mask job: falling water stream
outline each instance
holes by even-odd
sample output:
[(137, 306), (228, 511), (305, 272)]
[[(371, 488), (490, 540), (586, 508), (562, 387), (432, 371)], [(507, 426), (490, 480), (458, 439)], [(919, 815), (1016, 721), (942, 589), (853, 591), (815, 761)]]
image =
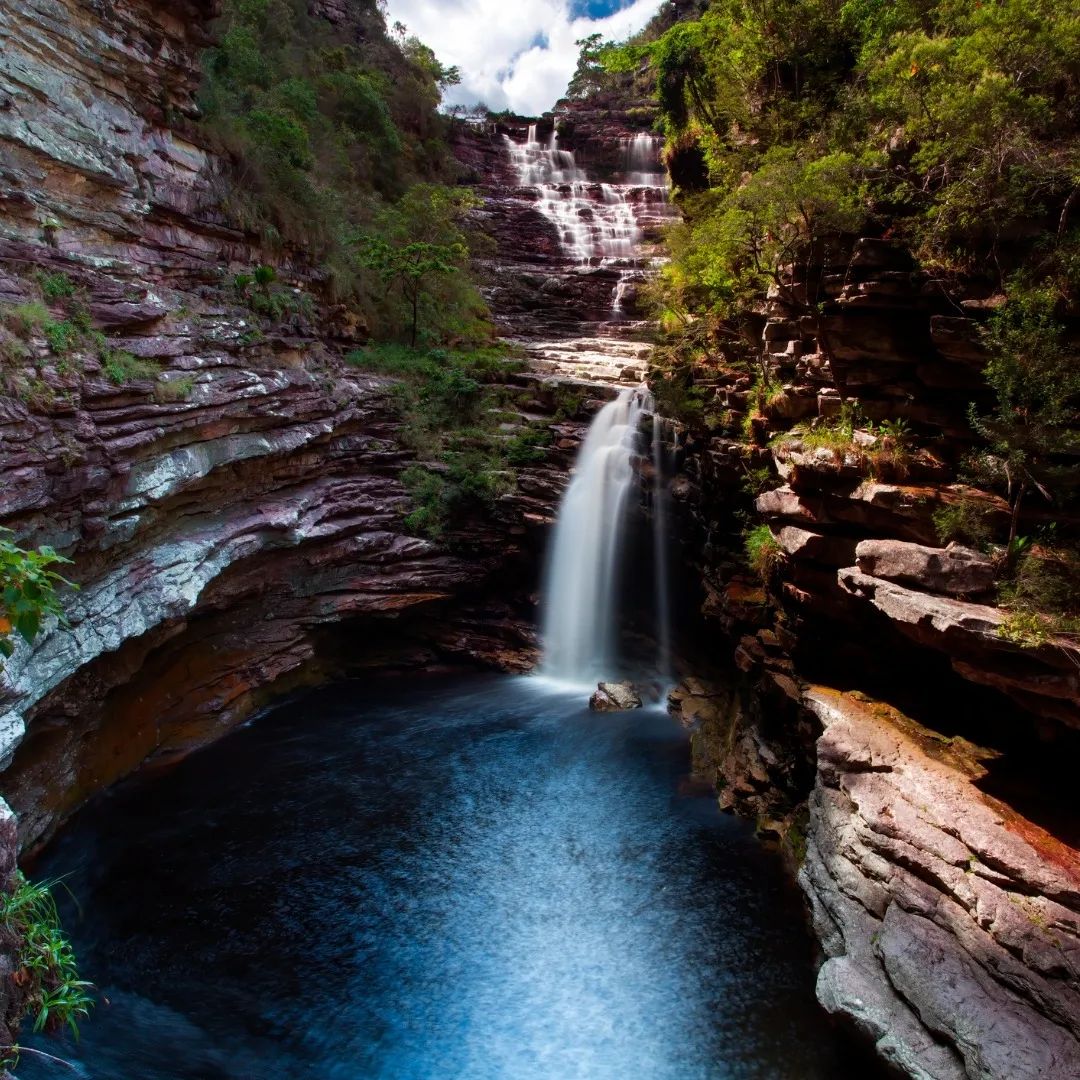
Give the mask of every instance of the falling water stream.
[[(645, 450), (651, 453), (653, 482), (650, 494), (653, 528), (653, 581), (657, 644), (655, 670), (635, 674), (666, 677), (671, 673), (671, 618), (666, 511), (665, 453), (661, 418), (655, 414), (652, 396), (644, 386), (623, 389), (596, 414), (579, 451), (573, 476), (560, 505), (548, 555), (542, 605), (544, 655), (541, 670), (544, 675), (567, 684), (585, 685), (624, 674), (618, 651), (622, 569), (629, 515), (642, 493), (639, 472), (635, 464)], [(651, 441), (642, 436), (643, 421), (651, 413)]]

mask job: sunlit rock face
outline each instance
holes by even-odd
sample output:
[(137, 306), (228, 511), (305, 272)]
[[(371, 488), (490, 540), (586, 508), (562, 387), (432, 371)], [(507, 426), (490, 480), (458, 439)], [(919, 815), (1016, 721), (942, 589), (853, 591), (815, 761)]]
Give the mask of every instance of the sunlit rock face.
[(828, 1010), (848, 1016), (876, 1044), (883, 1057), (911, 1076), (1036, 1079), (1042, 1077), (1080, 1075), (1080, 858), (1076, 851), (976, 788), (988, 771), (977, 748), (961, 740), (948, 744), (891, 710), (819, 688), (810, 691), (806, 701), (825, 729), (817, 745), (818, 777), (810, 800), (807, 849), (799, 880), (811, 901), (815, 928), (827, 957), (818, 979), (818, 996)]

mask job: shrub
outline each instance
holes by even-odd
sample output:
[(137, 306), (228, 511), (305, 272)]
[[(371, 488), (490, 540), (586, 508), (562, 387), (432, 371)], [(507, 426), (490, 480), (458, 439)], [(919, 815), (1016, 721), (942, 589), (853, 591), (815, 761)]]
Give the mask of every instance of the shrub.
[(410, 531), (434, 540), (441, 538), (445, 530), (449, 510), (446, 480), (439, 474), (421, 466), (411, 466), (402, 473), (401, 480), (411, 496), (414, 507), (403, 520)]
[(505, 457), (508, 464), (515, 466), (521, 466), (536, 463), (546, 459), (546, 449), (551, 443), (553, 437), (551, 431), (546, 428), (531, 428), (515, 436), (505, 446)]
[(64, 356), (78, 344), (82, 336), (82, 332), (74, 322), (68, 320), (58, 321), (48, 320), (41, 328), (52, 352), (58, 356)]
[(10, 635), (17, 633), (27, 644), (33, 641), (46, 617), (55, 616), (63, 625), (64, 615), (56, 590), (61, 585), (76, 587), (52, 567), (71, 562), (48, 546), (26, 550), (14, 543), (9, 530), (0, 527), (0, 657), (9, 658), (15, 649)]
[(986, 550), (995, 539), (992, 523), (993, 509), (984, 501), (965, 495), (955, 502), (944, 503), (933, 511), (932, 519), (939, 539), (943, 545), (955, 541), (980, 550)]
[(118, 385), (155, 378), (161, 371), (160, 365), (151, 360), (137, 357), (131, 353), (121, 350), (105, 348), (100, 356), (104, 373), (111, 382)]
[(34, 1017), (34, 1031), (51, 1030), (66, 1026), (78, 1038), (80, 1021), (88, 1016), (93, 1003), (91, 984), (79, 978), (74, 952), (61, 927), (50, 883), (32, 883), (17, 871), (13, 890), (0, 895), (0, 922), (18, 943), (17, 968), (12, 977), (27, 993), (27, 1012)]
[(768, 525), (762, 524), (751, 530), (745, 537), (745, 553), (748, 565), (766, 583), (771, 579), (783, 558), (783, 551)]
[(62, 272), (48, 273), (40, 270), (36, 276), (42, 294), (46, 301), (51, 302), (71, 298), (75, 292), (75, 286), (66, 273)]

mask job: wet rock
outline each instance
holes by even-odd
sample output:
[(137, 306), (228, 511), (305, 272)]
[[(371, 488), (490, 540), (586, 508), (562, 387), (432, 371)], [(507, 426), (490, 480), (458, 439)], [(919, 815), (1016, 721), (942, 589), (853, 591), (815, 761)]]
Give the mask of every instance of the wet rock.
[(994, 567), (990, 560), (978, 552), (953, 544), (943, 549), (895, 540), (865, 540), (858, 544), (855, 552), (858, 569), (866, 574), (909, 585), (928, 591), (962, 595), (973, 595), (985, 592), (993, 586), (995, 575)]
[(640, 695), (631, 683), (600, 682), (589, 700), (589, 708), (595, 711), (623, 711), (641, 708), (643, 703)]

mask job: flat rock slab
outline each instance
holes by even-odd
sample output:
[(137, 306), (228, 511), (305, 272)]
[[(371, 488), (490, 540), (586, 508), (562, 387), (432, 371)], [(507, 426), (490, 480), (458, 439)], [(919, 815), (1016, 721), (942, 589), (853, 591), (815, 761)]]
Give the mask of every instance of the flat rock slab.
[(978, 552), (955, 544), (943, 549), (898, 540), (873, 539), (860, 542), (856, 549), (856, 563), (862, 573), (910, 585), (925, 591), (958, 595), (974, 595), (988, 591), (993, 586), (995, 574), (992, 561)]

